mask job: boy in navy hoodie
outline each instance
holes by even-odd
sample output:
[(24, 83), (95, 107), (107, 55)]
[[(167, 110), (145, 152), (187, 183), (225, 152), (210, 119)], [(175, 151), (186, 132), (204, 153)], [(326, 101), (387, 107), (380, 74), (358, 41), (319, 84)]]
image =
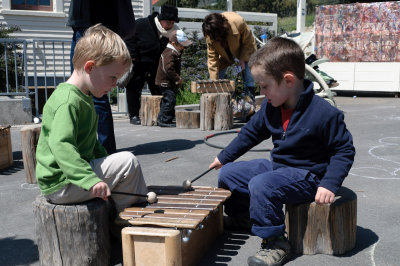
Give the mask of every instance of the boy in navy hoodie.
[[(289, 259), (290, 247), (285, 235), (283, 204), (297, 204), (314, 201), (318, 204), (328, 204), (333, 202), (336, 193), (352, 166), (355, 154), (352, 137), (345, 124), (343, 113), (323, 99), (314, 94), (312, 82), (304, 79), (305, 69), (304, 53), (295, 41), (283, 38), (275, 37), (253, 55), (249, 62), (252, 75), (260, 88), (260, 93), (266, 96), (261, 108), (241, 130), (238, 135), (224, 150), (219, 153), (210, 167), (222, 168), (219, 174), (218, 186), (230, 190), (233, 196), (225, 202), (225, 211), (228, 216), (224, 218), (224, 223), (227, 228), (241, 227), (251, 229), (252, 233), (262, 238), (261, 248), (255, 255), (248, 258), (248, 265), (281, 265)], [(271, 137), (273, 144), (270, 160), (258, 159), (249, 161), (233, 162), (253, 147)]]

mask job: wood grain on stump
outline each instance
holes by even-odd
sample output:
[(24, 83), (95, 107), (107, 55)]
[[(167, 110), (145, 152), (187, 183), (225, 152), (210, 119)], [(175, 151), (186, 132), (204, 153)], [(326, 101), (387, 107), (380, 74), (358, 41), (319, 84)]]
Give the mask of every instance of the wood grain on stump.
[(286, 228), (293, 253), (308, 254), (333, 254), (337, 255), (342, 254), (354, 248), (356, 240), (357, 218), (357, 195), (351, 190), (345, 187), (341, 187), (337, 193), (333, 204), (318, 205), (314, 202), (305, 204), (295, 205), (285, 205), (286, 219)]
[(202, 95), (200, 101), (200, 130), (227, 130), (232, 128), (233, 124), (233, 117), (231, 103), (231, 99), (232, 97), (230, 93), (206, 93)]
[(196, 110), (184, 109), (182, 110), (177, 110), (175, 111), (176, 121), (176, 126), (177, 128), (188, 129), (199, 128), (200, 126), (200, 110)]
[(21, 135), (21, 146), (24, 166), (26, 178), (26, 182), (30, 184), (37, 183), (36, 178), (35, 172), (36, 166), (36, 149), (39, 138), (41, 131), (41, 125), (31, 125), (22, 127), (20, 131)]
[(111, 251), (110, 247), (109, 218), (106, 203), (100, 199), (95, 199), (74, 205), (55, 205), (48, 202), (40, 194), (33, 203), (35, 223), (35, 228), (39, 253), (40, 265), (78, 265), (82, 266), (91, 265), (96, 266), (100, 265), (109, 266), (110, 258)]
[(141, 106), (140, 113), (141, 125), (146, 126), (157, 126), (157, 118), (160, 111), (160, 104), (162, 97), (162, 96), (141, 95)]

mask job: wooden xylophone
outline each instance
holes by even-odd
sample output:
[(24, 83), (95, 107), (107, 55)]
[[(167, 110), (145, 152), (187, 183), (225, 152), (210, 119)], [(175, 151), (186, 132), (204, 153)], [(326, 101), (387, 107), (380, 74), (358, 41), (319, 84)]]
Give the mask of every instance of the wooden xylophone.
[(196, 93), (231, 93), (235, 91), (235, 82), (231, 80), (223, 79), (219, 79), (221, 80), (202, 80), (192, 81), (191, 84), (191, 92)]
[[(185, 191), (183, 187), (173, 186), (149, 186), (148, 190), (157, 193), (158, 202), (143, 207), (136, 207), (126, 208), (120, 215), (121, 218), (127, 220), (132, 227), (124, 228), (122, 232), (124, 264), (129, 265), (141, 264), (148, 265), (167, 265), (171, 263), (176, 263), (173, 265), (195, 265), (197, 261), (211, 245), (214, 240), (223, 232), (223, 202), (230, 197), (231, 192), (220, 188), (195, 186), (193, 190)], [(163, 248), (154, 244), (164, 242)], [(166, 241), (170, 238), (176, 239), (173, 241)]]

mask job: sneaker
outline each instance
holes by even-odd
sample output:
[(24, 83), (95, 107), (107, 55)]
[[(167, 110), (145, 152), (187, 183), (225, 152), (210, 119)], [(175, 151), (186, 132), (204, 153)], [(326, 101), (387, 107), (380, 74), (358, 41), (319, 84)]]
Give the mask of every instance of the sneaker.
[(272, 237), (265, 239), (262, 241), (260, 250), (253, 256), (249, 257), (247, 262), (249, 266), (278, 266), (282, 265), (287, 262), (290, 256), (291, 248), (289, 243), (286, 237), (283, 236), (279, 237)]
[(251, 230), (252, 224), (250, 218), (241, 217), (235, 218), (237, 217), (225, 216), (223, 218), (224, 229), (226, 229), (232, 231), (246, 231), (250, 232)]
[(157, 124), (158, 122), (158, 126), (163, 127), (176, 127), (176, 123), (170, 122), (171, 123), (166, 123), (158, 121)]
[(140, 125), (141, 123), (141, 121), (139, 117), (137, 116), (132, 116), (134, 117), (130, 117), (130, 124), (136, 125)]

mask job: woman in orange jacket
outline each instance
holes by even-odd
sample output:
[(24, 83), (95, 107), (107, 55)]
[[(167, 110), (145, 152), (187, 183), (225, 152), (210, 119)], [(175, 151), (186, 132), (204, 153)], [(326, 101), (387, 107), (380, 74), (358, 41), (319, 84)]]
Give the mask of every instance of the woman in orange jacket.
[(208, 68), (211, 81), (225, 78), (225, 73), (228, 66), (234, 64), (235, 59), (239, 60), (244, 82), (244, 88), (248, 90), (254, 95), (255, 85), (248, 66), (247, 63), (250, 57), (256, 50), (256, 42), (249, 27), (241, 16), (234, 12), (225, 12), (221, 13), (212, 13), (206, 16), (202, 26), (203, 33), (206, 39), (208, 59)]

